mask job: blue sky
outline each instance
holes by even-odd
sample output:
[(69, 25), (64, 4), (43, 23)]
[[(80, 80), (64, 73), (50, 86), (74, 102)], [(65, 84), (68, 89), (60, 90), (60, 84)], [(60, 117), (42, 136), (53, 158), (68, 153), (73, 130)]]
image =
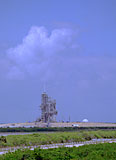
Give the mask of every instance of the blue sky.
[(82, 119), (86, 118), (90, 121), (101, 122), (116, 122), (115, 116), (116, 110), (116, 49), (116, 0), (44, 0), (0, 0), (0, 98), (0, 106), (1, 110), (0, 115), (0, 123), (34, 121), (40, 114), (39, 106), (41, 102), (41, 94), (43, 91), (43, 85), (46, 84), (46, 90), (49, 95), (56, 99), (57, 103), (57, 109), (59, 113), (57, 119), (66, 121), (70, 115), (72, 121), (82, 121)]

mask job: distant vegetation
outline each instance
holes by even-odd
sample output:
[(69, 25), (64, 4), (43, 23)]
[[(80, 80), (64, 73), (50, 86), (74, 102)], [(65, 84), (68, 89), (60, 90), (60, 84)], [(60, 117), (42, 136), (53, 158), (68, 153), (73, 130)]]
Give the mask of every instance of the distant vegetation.
[(0, 132), (40, 132), (38, 131), (42, 132), (46, 132), (44, 131), (51, 132), (66, 131), (73, 131), (88, 130), (101, 130), (99, 129), (104, 130), (116, 130), (116, 127), (51, 127), (41, 128), (37, 127), (27, 128), (22, 127), (16, 128), (11, 128), (7, 127), (9, 128), (0, 128)]
[(32, 151), (28, 150), (30, 149), (22, 150), (18, 150), (12, 153), (8, 153), (5, 155), (0, 156), (0, 159), (3, 160), (116, 160), (116, 143), (106, 143), (102, 144), (93, 144), (82, 146), (77, 148), (75, 147), (69, 148), (65, 148), (47, 149), (46, 150), (42, 149), (35, 149)]
[(116, 138), (116, 131), (82, 131), (78, 132), (64, 132), (46, 133), (36, 133), (25, 135), (9, 135), (5, 137), (6, 136), (1, 136), (0, 139), (0, 146), (1, 148), (4, 147), (23, 146), (31, 146), (38, 145), (51, 144), (58, 143), (75, 142), (80, 142), (90, 140), (96, 138), (96, 139), (101, 138)]

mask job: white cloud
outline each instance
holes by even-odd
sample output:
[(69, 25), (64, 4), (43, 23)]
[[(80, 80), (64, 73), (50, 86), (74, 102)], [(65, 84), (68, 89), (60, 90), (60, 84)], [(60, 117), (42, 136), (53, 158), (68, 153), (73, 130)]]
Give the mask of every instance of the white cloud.
[(111, 57), (93, 56), (83, 56), (85, 55), (79, 56), (78, 55), (77, 32), (72, 30), (73, 29), (65, 28), (55, 29), (49, 33), (45, 27), (38, 27), (34, 26), (36, 27), (32, 27), (27, 35), (23, 40), (22, 43), (13, 48), (7, 49), (7, 56), (0, 60), (0, 75), (3, 76), (6, 72), (7, 78), (12, 79), (23, 79), (26, 77), (30, 76), (35, 78), (36, 76), (40, 80), (49, 81), (47, 80), (61, 81), (70, 80), (77, 81), (79, 86), (89, 87), (89, 84), (92, 84), (93, 81), (100, 83), (107, 81), (111, 81), (116, 79), (115, 73), (116, 65), (116, 59)]
[(14, 75), (17, 75), (17, 77), (23, 75), (23, 77), (29, 75), (41, 75), (43, 71), (44, 73), (44, 77), (49, 74), (51, 65), (56, 57), (65, 53), (66, 54), (70, 51), (76, 50), (78, 47), (76, 40), (77, 34), (77, 33), (73, 31), (74, 30), (68, 28), (56, 29), (53, 30), (49, 36), (48, 32), (45, 27), (37, 27), (35, 26), (31, 28), (27, 36), (23, 39), (22, 43), (18, 45), (14, 48), (10, 48), (7, 52), (8, 54), (8, 58), (11, 62), (11, 66), (10, 73), (8, 73), (8, 77), (10, 74), (10, 78), (12, 75), (12, 78), (16, 76)]

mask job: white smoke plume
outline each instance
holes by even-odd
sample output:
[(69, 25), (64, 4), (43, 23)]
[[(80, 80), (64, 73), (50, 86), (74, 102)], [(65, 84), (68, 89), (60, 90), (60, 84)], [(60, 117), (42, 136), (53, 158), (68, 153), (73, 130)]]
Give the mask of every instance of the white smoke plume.
[(27, 36), (23, 39), (22, 43), (13, 48), (8, 49), (7, 54), (8, 58), (10, 61), (10, 69), (8, 73), (7, 77), (11, 79), (19, 79), (23, 78), (28, 75), (34, 76), (38, 76), (38, 75), (45, 78), (51, 74), (53, 66), (51, 64), (58, 61), (58, 57), (56, 56), (61, 56), (64, 54), (66, 54), (71, 51), (72, 52), (78, 48), (78, 46), (76, 40), (77, 36), (77, 32), (75, 32), (71, 29), (67, 28), (54, 29), (51, 33), (49, 36), (49, 34), (45, 27), (39, 27), (35, 26), (30, 29), (30, 30)]

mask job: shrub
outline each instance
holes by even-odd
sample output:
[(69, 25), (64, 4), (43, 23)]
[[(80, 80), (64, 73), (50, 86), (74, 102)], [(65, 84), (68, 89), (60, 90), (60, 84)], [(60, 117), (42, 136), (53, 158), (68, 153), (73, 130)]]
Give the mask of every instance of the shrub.
[(0, 160), (116, 160), (116, 143), (105, 143), (101, 144), (92, 144), (83, 146), (76, 148), (77, 147), (68, 148), (64, 147), (51, 149), (43, 149), (37, 148), (32, 151), (31, 151), (28, 149), (22, 150), (18, 150), (14, 152), (5, 154), (5, 155), (0, 156)]
[(6, 137), (5, 136), (1, 136), (0, 139), (1, 142), (7, 143)]

